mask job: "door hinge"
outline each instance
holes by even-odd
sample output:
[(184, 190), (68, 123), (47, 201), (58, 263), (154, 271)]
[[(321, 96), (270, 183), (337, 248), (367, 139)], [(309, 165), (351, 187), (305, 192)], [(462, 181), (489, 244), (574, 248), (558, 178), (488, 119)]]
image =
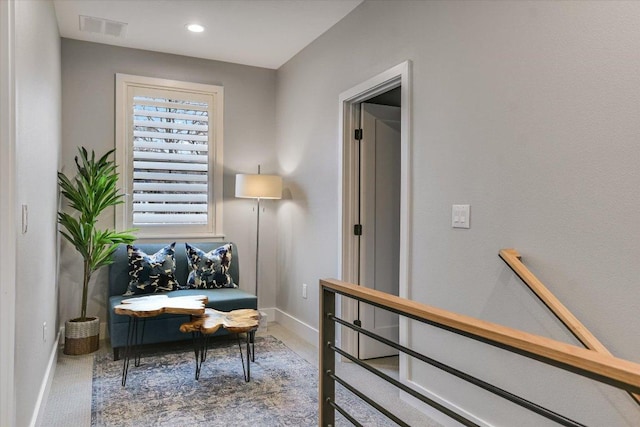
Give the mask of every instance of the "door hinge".
[(354, 135), (354, 139), (359, 141), (363, 139), (363, 133), (362, 129), (355, 129)]
[(361, 320), (357, 319), (353, 321), (353, 324), (358, 327), (361, 327), (362, 325)]
[(358, 236), (362, 235), (362, 225), (360, 224), (355, 224), (354, 227), (354, 235)]

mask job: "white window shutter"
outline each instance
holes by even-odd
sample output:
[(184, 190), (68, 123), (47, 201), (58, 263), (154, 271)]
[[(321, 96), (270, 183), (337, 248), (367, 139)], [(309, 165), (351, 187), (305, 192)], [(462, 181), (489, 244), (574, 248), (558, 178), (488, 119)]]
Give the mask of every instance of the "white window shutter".
[[(138, 95), (133, 97), (133, 227), (148, 224), (206, 224), (208, 220), (207, 216), (208, 198), (208, 135), (209, 131), (208, 108), (207, 103), (177, 100), (171, 99), (171, 93), (161, 98), (152, 98)], [(181, 200), (172, 200), (176, 195)]]

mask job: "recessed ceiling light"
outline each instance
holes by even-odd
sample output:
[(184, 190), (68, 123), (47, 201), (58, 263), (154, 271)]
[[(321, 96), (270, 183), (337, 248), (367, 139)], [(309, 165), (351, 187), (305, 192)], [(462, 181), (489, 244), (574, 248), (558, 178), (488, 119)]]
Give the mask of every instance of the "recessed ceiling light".
[(204, 27), (198, 24), (186, 24), (185, 26), (189, 31), (199, 33), (204, 31)]

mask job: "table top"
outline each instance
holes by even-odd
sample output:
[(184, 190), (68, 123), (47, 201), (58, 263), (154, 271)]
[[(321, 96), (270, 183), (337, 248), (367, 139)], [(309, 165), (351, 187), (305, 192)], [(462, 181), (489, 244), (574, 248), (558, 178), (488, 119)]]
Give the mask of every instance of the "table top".
[(166, 295), (149, 295), (145, 296), (121, 300), (121, 304), (114, 307), (114, 313), (121, 315), (126, 315), (134, 317), (154, 317), (164, 313), (177, 314), (204, 315), (205, 311), (205, 305), (208, 301), (207, 297), (203, 295), (193, 295), (174, 297), (170, 297)]
[(242, 309), (225, 312), (215, 310), (210, 308), (206, 308), (204, 314), (199, 317), (195, 317), (189, 322), (183, 323), (180, 327), (180, 331), (186, 333), (199, 331), (203, 334), (213, 334), (221, 327), (232, 333), (239, 333), (248, 332), (257, 329), (259, 324), (259, 314), (257, 310), (251, 309)]

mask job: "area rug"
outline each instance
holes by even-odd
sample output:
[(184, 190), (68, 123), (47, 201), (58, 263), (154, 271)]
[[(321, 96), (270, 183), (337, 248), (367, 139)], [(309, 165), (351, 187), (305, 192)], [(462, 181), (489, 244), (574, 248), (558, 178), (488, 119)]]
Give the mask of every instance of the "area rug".
[[(126, 387), (121, 387), (122, 361), (113, 361), (110, 354), (96, 356), (93, 369), (92, 426), (269, 426), (318, 426), (318, 373), (316, 368), (272, 336), (256, 337), (256, 359), (251, 365), (251, 382), (245, 383), (237, 342), (228, 339), (214, 341), (203, 364), (199, 381), (195, 381), (195, 363), (192, 347), (186, 345), (143, 352), (140, 367), (130, 366)], [(337, 385), (336, 401), (364, 426), (389, 426), (389, 421), (349, 392)], [(346, 426), (352, 424), (336, 412), (336, 425)]]

